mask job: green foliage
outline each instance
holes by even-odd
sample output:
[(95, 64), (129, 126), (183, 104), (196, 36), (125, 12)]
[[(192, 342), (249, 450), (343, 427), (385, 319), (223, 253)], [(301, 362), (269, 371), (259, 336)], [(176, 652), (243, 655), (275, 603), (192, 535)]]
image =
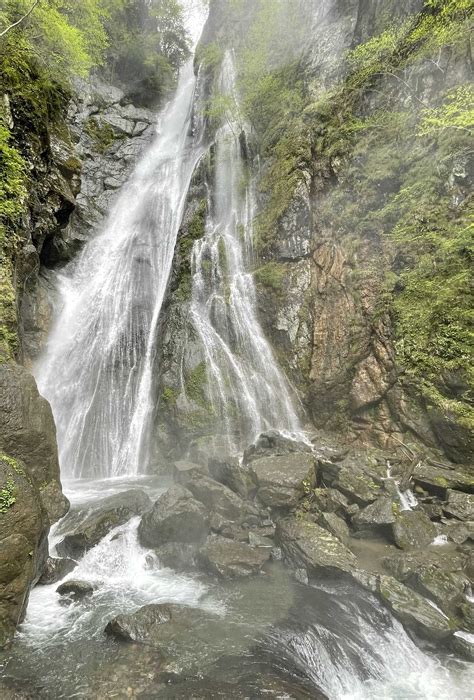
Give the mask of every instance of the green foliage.
[(185, 378), (185, 389), (187, 397), (205, 409), (209, 409), (209, 402), (206, 395), (207, 375), (206, 363), (202, 362), (189, 372)]
[(99, 153), (105, 153), (115, 141), (117, 137), (111, 125), (106, 123), (100, 123), (95, 117), (91, 117), (85, 122), (84, 129), (87, 134), (94, 140), (96, 148)]
[(176, 403), (179, 393), (174, 387), (164, 386), (162, 393), (162, 399), (165, 404), (169, 407), (174, 406)]
[(464, 130), (470, 133), (474, 130), (474, 88), (470, 85), (463, 85), (448, 93), (443, 103), (440, 107), (432, 109), (424, 109), (419, 127), (419, 135), (428, 136), (445, 129), (453, 129)]
[(15, 504), (16, 500), (15, 489), (15, 485), (12, 479), (8, 478), (5, 483), (5, 484), (0, 490), (0, 514), (4, 514)]
[(174, 84), (178, 69), (189, 54), (188, 38), (185, 31), (181, 4), (176, 0), (155, 0), (151, 2), (144, 0), (103, 0), (110, 11), (105, 25), (109, 39), (105, 74), (112, 80), (117, 78), (130, 86), (129, 95), (136, 102), (149, 106), (163, 98)]
[(13, 472), (23, 475), (24, 473), (17, 461), (11, 457), (5, 454), (0, 454), (0, 461), (8, 467), (10, 471), (7, 475), (6, 481), (2, 487), (0, 487), (0, 514), (6, 513), (16, 502), (16, 489)]
[(18, 223), (23, 212), (27, 191), (26, 164), (20, 154), (11, 144), (11, 131), (5, 126), (6, 114), (0, 115), (0, 360), (11, 359), (14, 355), (18, 345), (16, 329), (17, 320), (16, 299), (13, 284), (13, 270), (11, 260), (16, 252), (17, 237), (14, 233), (15, 227)]
[(286, 268), (284, 264), (276, 262), (269, 262), (255, 271), (254, 276), (256, 283), (277, 293), (282, 293), (284, 290), (284, 284), (286, 276)]
[[(435, 61), (439, 49), (461, 53), (467, 38), (467, 17), (473, 3), (427, 2), (430, 11), (411, 17), (399, 27), (391, 27), (350, 52), (348, 59), (351, 72), (337, 91), (306, 109), (306, 114), (315, 118), (313, 149), (318, 162), (330, 172), (337, 156), (343, 161), (344, 183), (327, 194), (318, 211), (320, 224), (338, 231), (342, 237), (377, 240), (387, 260), (394, 260), (393, 268), (380, 283), (380, 291), (374, 313), (374, 324), (381, 315), (389, 313), (394, 320), (397, 359), (408, 383), (412, 384), (428, 403), (456, 416), (465, 425), (474, 425), (474, 415), (469, 405), (474, 379), (470, 362), (473, 338), (472, 331), (472, 210), (466, 197), (453, 205), (453, 194), (449, 187), (456, 164), (466, 162), (470, 152), (470, 137), (473, 126), (471, 85), (462, 84), (455, 87), (434, 107), (425, 106), (401, 76), (400, 70), (429, 58)], [(356, 260), (355, 264), (361, 280), (368, 274), (372, 280), (378, 276), (368, 260)], [(366, 92), (376, 86), (379, 97), (373, 110), (361, 107)], [(408, 108), (387, 88), (394, 81), (405, 96), (412, 97)]]

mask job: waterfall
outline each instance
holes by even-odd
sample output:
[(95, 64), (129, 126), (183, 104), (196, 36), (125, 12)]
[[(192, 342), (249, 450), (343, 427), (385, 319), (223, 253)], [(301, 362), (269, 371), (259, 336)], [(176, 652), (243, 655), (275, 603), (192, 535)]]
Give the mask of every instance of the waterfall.
[(227, 51), (224, 58), (220, 78), (219, 92), (231, 106), (216, 137), (215, 173), (208, 204), (209, 215), (204, 238), (195, 242), (192, 253), (192, 289), (191, 318), (205, 353), (209, 390), (213, 413), (222, 423), (231, 449), (237, 451), (262, 431), (271, 428), (295, 432), (299, 430), (299, 422), (292, 405), (288, 384), (276, 363), (269, 345), (264, 336), (257, 317), (255, 288), (251, 272), (253, 231), (252, 224), (256, 212), (252, 188), (242, 153), (242, 138), (245, 134), (240, 116), (234, 64), (232, 53)]
[[(40, 391), (51, 403), (57, 426), (59, 451), (63, 474), (73, 478), (115, 476), (145, 472), (153, 408), (153, 373), (157, 327), (172, 265), (177, 235), (191, 176), (202, 153), (201, 125), (193, 121), (196, 87), (192, 58), (182, 69), (176, 94), (161, 116), (156, 139), (137, 167), (130, 181), (123, 189), (104, 227), (84, 248), (78, 260), (69, 265), (59, 277), (60, 313), (56, 320), (45, 352), (36, 371)], [(188, 10), (188, 27), (196, 43), (205, 19), (199, 3), (190, 4)]]

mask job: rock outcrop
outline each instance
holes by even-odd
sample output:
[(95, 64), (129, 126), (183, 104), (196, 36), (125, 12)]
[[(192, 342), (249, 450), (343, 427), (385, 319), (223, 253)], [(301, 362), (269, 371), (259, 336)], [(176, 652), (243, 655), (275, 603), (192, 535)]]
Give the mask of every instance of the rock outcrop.
[(39, 579), (45, 567), (48, 555), (47, 538), (50, 526), (65, 514), (69, 505), (61, 490), (54, 421), (49, 405), (39, 394), (33, 377), (23, 368), (12, 363), (0, 364), (0, 611), (0, 647), (11, 641), (17, 624), (23, 619), (31, 586)]

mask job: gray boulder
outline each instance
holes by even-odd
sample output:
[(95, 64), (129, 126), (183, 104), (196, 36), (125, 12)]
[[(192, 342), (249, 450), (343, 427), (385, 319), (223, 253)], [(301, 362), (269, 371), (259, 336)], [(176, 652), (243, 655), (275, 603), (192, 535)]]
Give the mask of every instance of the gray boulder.
[(133, 614), (125, 614), (119, 615), (110, 621), (105, 628), (105, 633), (122, 641), (145, 643), (159, 634), (159, 627), (172, 619), (171, 606), (151, 604), (143, 607)]
[(436, 641), (446, 640), (452, 634), (454, 627), (448, 617), (434, 605), (425, 598), (390, 576), (380, 576), (378, 583), (378, 593), (383, 601), (402, 624), (421, 636)]
[(279, 456), (296, 453), (312, 453), (311, 447), (305, 443), (288, 438), (284, 436), (276, 430), (272, 430), (260, 435), (254, 444), (249, 447), (244, 453), (243, 460), (244, 464), (248, 464), (257, 459), (270, 455)]
[(306, 492), (310, 491), (315, 485), (316, 480), (315, 461), (312, 454), (297, 452), (279, 456), (262, 457), (251, 462), (250, 471), (257, 487), (257, 497), (265, 505), (271, 508), (288, 508), (295, 507)]
[(206, 467), (186, 460), (181, 460), (173, 463), (173, 471), (172, 473), (175, 483), (185, 486), (188, 481), (196, 474), (207, 475), (208, 471)]
[(239, 459), (235, 457), (228, 457), (223, 459), (214, 457), (209, 459), (209, 472), (214, 479), (226, 486), (243, 498), (247, 498), (250, 492), (254, 489), (254, 485), (251, 479), (248, 469), (243, 467), (240, 463)]
[(365, 506), (376, 501), (379, 497), (383, 495), (383, 480), (374, 474), (361, 468), (356, 465), (347, 465), (339, 466), (338, 464), (335, 470), (336, 474), (335, 478), (331, 481), (331, 486), (339, 491), (352, 501), (354, 501), (361, 506)]
[(396, 516), (395, 521), (392, 526), (392, 530), (395, 543), (402, 549), (422, 549), (432, 543), (437, 534), (437, 531), (435, 526), (424, 512), (420, 510), (400, 511)]
[(180, 605), (161, 605), (153, 604), (144, 606), (134, 613), (130, 614), (119, 615), (108, 623), (105, 629), (105, 633), (123, 642), (130, 642), (147, 645), (159, 649), (164, 648), (173, 643), (174, 639), (185, 634), (189, 635), (192, 630), (214, 616), (201, 610)]
[(260, 573), (264, 565), (270, 559), (270, 550), (265, 548), (254, 548), (244, 543), (226, 539), (218, 536), (211, 536), (200, 550), (199, 559), (200, 566), (207, 572), (224, 579), (230, 579), (253, 575)]
[(474, 642), (472, 634), (468, 634), (462, 631), (458, 631), (454, 633), (451, 642), (451, 646), (454, 651), (460, 656), (469, 661), (474, 662)]
[(332, 512), (327, 513), (323, 512), (317, 516), (317, 523), (327, 530), (333, 535), (343, 542), (346, 542), (349, 538), (350, 534), (348, 526), (344, 519)]
[(138, 528), (139, 539), (144, 546), (156, 548), (171, 542), (190, 544), (204, 542), (209, 532), (209, 521), (206, 509), (203, 504), (196, 500), (190, 491), (181, 486), (174, 486), (160, 497), (149, 511), (143, 515)]
[(447, 490), (447, 502), (443, 507), (443, 511), (448, 515), (456, 518), (462, 521), (470, 521), (474, 520), (474, 495), (452, 490)]
[(449, 616), (457, 614), (458, 607), (464, 601), (463, 592), (469, 580), (465, 572), (466, 558), (461, 552), (424, 550), (426, 551), (410, 551), (399, 553), (384, 560), (384, 568), (398, 580), (432, 601), (442, 609), (445, 614)]
[(453, 489), (470, 493), (474, 493), (474, 476), (467, 472), (463, 472), (453, 469), (435, 466), (423, 462), (416, 464), (412, 477), (415, 484), (421, 486), (429, 492), (438, 495), (442, 495), (449, 489)]
[(312, 497), (312, 502), (319, 510), (327, 513), (332, 512), (342, 515), (346, 515), (349, 504), (347, 497), (337, 490), (332, 488), (317, 488), (313, 490)]
[(338, 539), (315, 523), (310, 521), (297, 518), (286, 518), (277, 522), (276, 539), (282, 550), (286, 559), (297, 569), (306, 568), (309, 574), (317, 576), (321, 574), (331, 575), (338, 572), (351, 573), (356, 565), (356, 556)]
[(56, 583), (64, 578), (67, 574), (71, 573), (77, 564), (73, 559), (67, 558), (57, 558), (49, 557), (47, 561), (41, 577), (37, 583), (41, 585), (48, 585)]
[(143, 513), (152, 505), (149, 498), (142, 490), (130, 490), (122, 493), (115, 494), (89, 506), (72, 509), (61, 523), (58, 530), (58, 534), (67, 533), (57, 546), (57, 553), (63, 557), (79, 558), (87, 551), (93, 547), (114, 528), (125, 523), (133, 517)]
[(246, 512), (250, 511), (254, 514), (259, 512), (227, 487), (201, 474), (196, 474), (187, 482), (186, 487), (193, 495), (193, 496), (205, 506), (207, 511), (211, 511), (228, 521), (238, 522), (244, 519)]
[(69, 599), (69, 601), (74, 602), (79, 601), (91, 596), (95, 590), (93, 585), (85, 581), (79, 580), (69, 580), (60, 585), (56, 590), (59, 595)]
[(381, 496), (375, 501), (361, 510), (353, 517), (352, 522), (356, 535), (360, 537), (369, 537), (375, 535), (390, 536), (391, 540), (391, 526), (395, 523), (398, 504), (395, 504), (389, 496)]

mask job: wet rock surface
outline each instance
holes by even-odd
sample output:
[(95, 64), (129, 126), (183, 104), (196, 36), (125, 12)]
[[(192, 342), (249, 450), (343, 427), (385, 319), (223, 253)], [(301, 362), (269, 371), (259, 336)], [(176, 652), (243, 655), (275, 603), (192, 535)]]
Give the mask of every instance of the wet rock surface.
[(58, 594), (63, 597), (68, 599), (72, 602), (80, 601), (92, 595), (95, 589), (93, 585), (86, 581), (72, 579), (63, 583), (56, 589)]
[(429, 518), (423, 511), (410, 510), (398, 513), (393, 524), (393, 534), (395, 542), (400, 549), (421, 549), (431, 544), (436, 536), (437, 532), (436, 528)]
[(67, 511), (68, 503), (62, 492), (59, 474), (55, 427), (50, 407), (40, 395), (33, 378), (23, 367), (13, 364), (0, 364), (0, 488), (1, 492), (0, 509), (0, 648), (11, 642), (16, 626), (24, 617), (30, 589), (42, 574), (48, 555), (47, 538), (50, 526)]
[(149, 605), (141, 608), (135, 613), (127, 615), (119, 615), (108, 623), (105, 629), (105, 633), (118, 639), (125, 641), (145, 643), (153, 637), (159, 634), (159, 627), (164, 624), (169, 622), (172, 617), (171, 607), (163, 605)]
[(137, 612), (126, 615), (119, 615), (108, 623), (105, 629), (106, 634), (112, 636), (121, 641), (143, 644), (159, 649), (166, 649), (167, 645), (172, 644), (174, 638), (185, 630), (192, 630), (193, 625), (199, 624), (208, 618), (213, 618), (211, 614), (198, 609), (176, 604), (164, 605), (152, 605), (141, 607)]
[(423, 636), (437, 641), (446, 640), (453, 633), (453, 624), (444, 613), (422, 596), (389, 576), (381, 576), (378, 585), (378, 590), (381, 597), (386, 603), (395, 616), (406, 626)]
[(352, 552), (347, 548), (333, 535), (315, 523), (307, 520), (292, 518), (288, 518), (277, 522), (276, 538), (283, 551), (285, 557), (298, 568), (306, 568), (311, 575), (333, 575), (337, 571), (349, 574), (355, 566), (356, 559)]
[(64, 578), (65, 576), (73, 571), (77, 564), (73, 559), (67, 558), (57, 558), (49, 557), (46, 562), (42, 575), (38, 582), (41, 585), (49, 585), (57, 582)]
[(198, 544), (203, 542), (209, 532), (209, 523), (207, 511), (203, 505), (195, 499), (190, 491), (181, 486), (174, 486), (157, 500), (149, 512), (142, 517), (138, 531), (140, 540), (145, 546), (156, 547), (169, 543)]
[(243, 542), (237, 542), (217, 536), (211, 536), (199, 551), (199, 562), (202, 569), (206, 572), (224, 579), (233, 579), (260, 573), (264, 565), (270, 558), (270, 550), (266, 547), (253, 547)]
[(315, 486), (316, 481), (315, 462), (314, 457), (310, 454), (296, 452), (285, 455), (267, 456), (253, 459), (250, 468), (250, 472), (256, 483), (258, 499), (266, 506), (273, 508), (288, 508), (296, 506), (303, 494)]
[(94, 546), (114, 528), (126, 522), (132, 517), (144, 513), (151, 505), (150, 498), (141, 490), (130, 490), (104, 499), (86, 508), (73, 508), (61, 523), (58, 530), (58, 534), (65, 532), (69, 533), (58, 543), (56, 550), (62, 556), (77, 559)]

